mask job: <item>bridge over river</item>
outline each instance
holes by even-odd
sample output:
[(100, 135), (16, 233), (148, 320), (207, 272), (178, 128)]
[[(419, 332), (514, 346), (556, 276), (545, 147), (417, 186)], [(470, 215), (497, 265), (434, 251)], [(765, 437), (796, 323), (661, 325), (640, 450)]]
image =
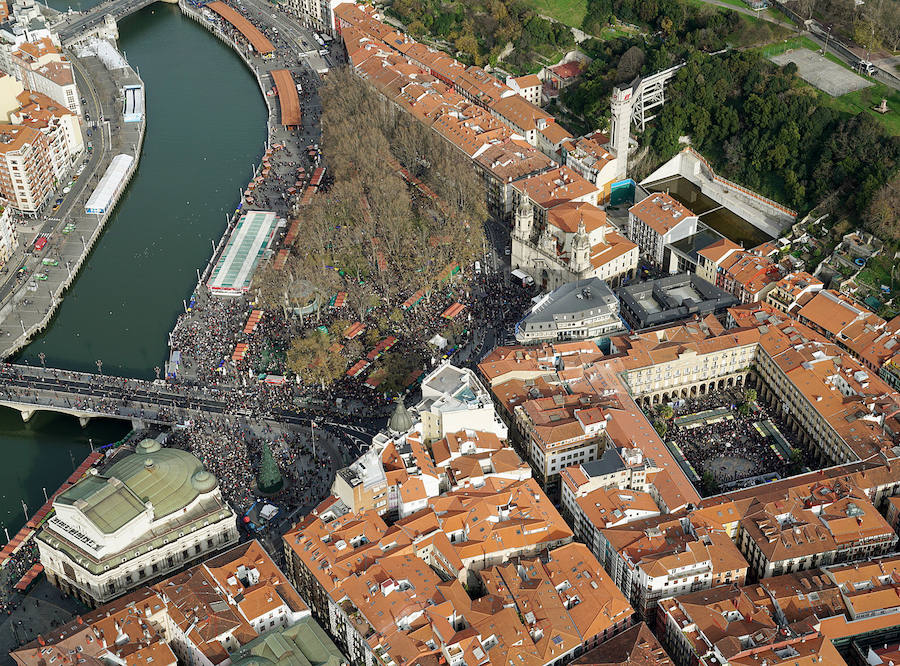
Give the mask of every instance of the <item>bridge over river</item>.
[[(95, 374), (29, 366), (8, 364), (0, 367), (0, 405), (19, 411), (27, 422), (36, 411), (49, 411), (71, 415), (80, 419), (83, 425), (92, 417), (112, 418), (130, 421), (137, 427), (149, 425), (172, 425), (200, 418), (216, 418), (231, 417), (258, 420), (270, 419), (294, 425), (309, 424), (310, 419), (325, 415), (323, 410), (315, 404), (301, 403), (290, 409), (280, 408), (260, 409), (257, 393), (254, 389), (197, 387)], [(377, 433), (377, 427), (360, 429)]]
[[(95, 6), (85, 11), (60, 15), (61, 22), (57, 23), (55, 27), (60, 35), (60, 39), (64, 46), (68, 46), (81, 39), (92, 34), (106, 24), (106, 17), (110, 16), (117, 21), (159, 0), (114, 0), (111, 2)], [(160, 0), (175, 4), (178, 0)]]

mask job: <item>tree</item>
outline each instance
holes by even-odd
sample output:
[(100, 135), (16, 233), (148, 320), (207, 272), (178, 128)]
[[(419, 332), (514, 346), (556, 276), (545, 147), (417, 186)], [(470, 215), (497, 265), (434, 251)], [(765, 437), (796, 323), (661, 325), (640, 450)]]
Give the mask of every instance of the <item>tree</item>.
[(620, 59), (617, 69), (617, 80), (621, 83), (630, 82), (639, 75), (646, 58), (643, 50), (634, 45), (626, 51)]
[(347, 364), (346, 360), (336, 351), (332, 351), (329, 336), (315, 330), (303, 337), (294, 339), (288, 351), (286, 360), (288, 368), (307, 382), (320, 385), (323, 389), (337, 379), (342, 376)]
[(656, 410), (657, 414), (660, 418), (664, 420), (668, 420), (672, 418), (674, 413), (672, 406), (666, 403), (664, 403), (657, 406)]
[(758, 395), (756, 389), (752, 388), (749, 388), (744, 391), (744, 402), (748, 405), (757, 401)]
[(283, 486), (283, 479), (268, 443), (264, 441), (258, 477), (257, 478), (257, 487), (262, 493), (270, 494), (278, 492)]
[(668, 429), (668, 426), (666, 422), (660, 419), (654, 419), (653, 425), (655, 429), (661, 438), (665, 437)]

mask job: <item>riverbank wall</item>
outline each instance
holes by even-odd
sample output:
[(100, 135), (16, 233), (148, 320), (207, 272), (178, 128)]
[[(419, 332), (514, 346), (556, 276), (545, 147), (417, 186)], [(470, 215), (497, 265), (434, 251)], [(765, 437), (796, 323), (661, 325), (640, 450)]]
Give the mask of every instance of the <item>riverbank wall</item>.
[[(75, 281), (82, 267), (87, 260), (126, 191), (139, 166), (141, 153), (146, 132), (146, 86), (135, 70), (129, 64), (117, 78), (138, 83), (143, 88), (145, 113), (139, 122), (127, 124), (131, 126), (137, 125), (137, 136), (133, 144), (133, 160), (122, 182), (105, 212), (100, 215), (85, 217), (96, 222), (86, 236), (81, 232), (82, 249), (74, 261), (70, 262), (65, 274), (60, 282), (50, 289), (50, 300), (47, 310), (35, 321), (26, 326), (21, 318), (22, 334), (8, 343), (0, 343), (0, 358), (6, 359), (20, 351), (30, 343), (33, 337), (45, 330), (52, 320), (63, 301), (64, 294)], [(27, 282), (19, 286), (10, 296), (0, 309), (0, 320), (5, 320), (14, 314), (15, 310), (30, 293), (26, 287)], [(108, 160), (103, 161), (97, 171), (105, 170), (114, 155), (112, 141), (110, 141)], [(90, 82), (92, 87), (100, 87), (94, 82)], [(124, 122), (119, 121), (123, 126), (120, 131), (124, 133)], [(103, 132), (102, 123), (97, 131)], [(86, 193), (85, 198), (89, 197), (91, 193)]]

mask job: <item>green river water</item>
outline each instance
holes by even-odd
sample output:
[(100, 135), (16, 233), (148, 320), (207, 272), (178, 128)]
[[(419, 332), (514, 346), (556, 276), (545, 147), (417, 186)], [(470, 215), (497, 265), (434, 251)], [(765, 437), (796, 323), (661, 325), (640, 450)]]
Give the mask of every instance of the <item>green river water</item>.
[[(212, 251), (211, 240), (218, 240), (250, 174), (251, 165), (259, 160), (264, 149), (266, 109), (255, 80), (236, 54), (200, 26), (183, 16), (175, 5), (156, 3), (119, 23), (119, 45), (145, 82), (148, 124), (139, 170), (48, 330), (32, 342), (17, 360), (37, 365), (40, 351), (45, 353), (47, 367), (94, 371), (99, 358), (103, 373), (152, 379), (156, 365), (162, 368), (167, 352), (167, 334), (196, 283), (196, 269), (204, 267)], [(18, 413), (0, 408), (0, 451), (7, 462), (0, 469), (0, 522), (12, 535), (24, 522), (22, 499), (33, 513), (43, 501), (43, 487), (51, 494), (89, 452), (89, 438), (96, 445), (119, 440), (130, 428), (123, 422), (97, 420), (82, 429), (74, 418), (38, 412), (28, 424), (23, 424)], [(57, 9), (90, 7), (96, 2), (51, 2)]]

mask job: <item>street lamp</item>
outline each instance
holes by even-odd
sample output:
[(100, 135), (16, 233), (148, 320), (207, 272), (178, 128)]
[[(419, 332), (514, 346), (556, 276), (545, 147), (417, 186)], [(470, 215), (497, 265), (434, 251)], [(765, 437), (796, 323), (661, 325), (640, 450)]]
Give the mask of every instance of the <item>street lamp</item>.
[(38, 355), (42, 365), (45, 369), (45, 360), (46, 356), (44, 352), (43, 351), (38, 354)]
[(103, 366), (102, 360), (98, 359), (96, 362), (96, 365), (98, 370), (98, 374), (102, 374), (102, 364)]
[(159, 366), (155, 366), (154, 369), (157, 381), (158, 379), (159, 381), (161, 369)]

